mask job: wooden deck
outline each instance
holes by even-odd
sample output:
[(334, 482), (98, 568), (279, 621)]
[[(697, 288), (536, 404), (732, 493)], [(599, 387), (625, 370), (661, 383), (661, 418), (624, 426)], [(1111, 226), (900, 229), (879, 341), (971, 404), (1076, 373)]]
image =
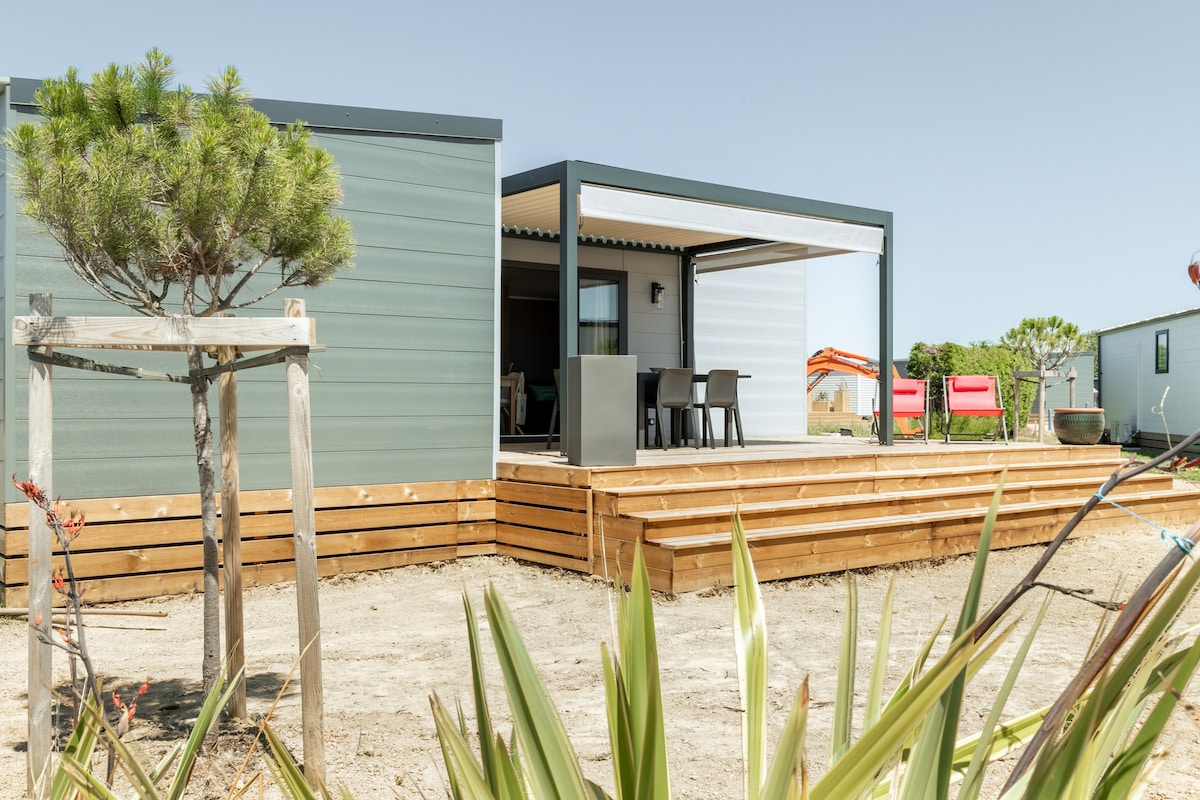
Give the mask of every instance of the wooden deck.
[[(739, 509), (760, 579), (777, 579), (973, 552), (983, 519), (1002, 473), (1007, 470), (993, 544), (996, 549), (1049, 541), (1122, 461), (1119, 447), (1012, 444), (902, 443), (886, 448), (843, 437), (814, 437), (783, 442), (759, 442), (742, 449), (639, 451), (636, 467), (571, 467), (556, 452), (506, 452), (497, 473), (497, 550), (521, 559), (599, 573), (629, 575), (635, 543), (642, 542), (654, 589), (680, 593), (732, 582), (730, 516)], [(1163, 526), (1187, 525), (1200, 516), (1200, 489), (1176, 486), (1170, 474), (1145, 474), (1122, 485), (1112, 497), (1124, 507)], [(1076, 534), (1125, 529), (1144, 524), (1112, 504), (1101, 504), (1087, 518)], [(569, 506), (557, 504), (555, 491), (571, 499)]]
[[(740, 508), (760, 578), (770, 580), (975, 551), (981, 523), (1002, 470), (1008, 470), (995, 539), (996, 548), (1038, 543), (1050, 539), (1121, 462), (1119, 447), (902, 442), (886, 448), (849, 437), (827, 436), (781, 441), (750, 441), (746, 448), (638, 450), (636, 467), (573, 467), (543, 444), (505, 447), (497, 465), (497, 479), (321, 488), (316, 489), (318, 571), (323, 576), (495, 553), (585, 573), (628, 575), (635, 543), (643, 542), (655, 589), (683, 592), (731, 582), (730, 518)], [(88, 525), (72, 547), (87, 603), (199, 591), (203, 574), (198, 495), (94, 499), (68, 504), (86, 512)], [(266, 491), (241, 495), (244, 585), (281, 583), (295, 579), (289, 491)], [(1146, 474), (1120, 488), (1113, 499), (1165, 527), (1189, 524), (1200, 518), (1200, 489), (1175, 486), (1171, 476)], [(0, 581), (6, 606), (23, 606), (27, 603), (28, 504), (6, 504), (0, 534)], [(1090, 514), (1079, 533), (1138, 527), (1145, 524), (1108, 503)]]

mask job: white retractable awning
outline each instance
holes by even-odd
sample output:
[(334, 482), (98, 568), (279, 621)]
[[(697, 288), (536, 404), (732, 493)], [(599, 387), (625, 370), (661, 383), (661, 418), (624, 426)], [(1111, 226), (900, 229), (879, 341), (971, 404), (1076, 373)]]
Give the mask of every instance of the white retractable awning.
[(579, 205), (582, 219), (603, 219), (652, 226), (718, 233), (749, 239), (798, 245), (814, 250), (807, 257), (843, 252), (865, 252), (879, 254), (883, 250), (884, 232), (880, 227), (705, 202), (662, 195), (581, 184)]

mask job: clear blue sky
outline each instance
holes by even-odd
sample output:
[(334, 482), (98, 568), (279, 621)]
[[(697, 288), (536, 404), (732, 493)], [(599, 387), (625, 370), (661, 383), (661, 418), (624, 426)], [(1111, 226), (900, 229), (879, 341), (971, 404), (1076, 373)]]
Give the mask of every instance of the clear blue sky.
[[(895, 213), (895, 355), (903, 357), (914, 342), (995, 340), (1024, 317), (1056, 314), (1089, 330), (1200, 306), (1200, 295), (1185, 276), (1189, 256), (1200, 247), (1200, 39), (1200, 4), (1154, 0), (1132, 3), (1010, 0), (1006, 2), (715, 2), (499, 3), (265, 2), (216, 0), (180, 4), (131, 0), (109, 5), (69, 1), (57, 4), (15, 3), (4, 12), (0, 74), (36, 78), (61, 75), (69, 65), (88, 75), (110, 62), (133, 63), (152, 45), (174, 55), (182, 80), (195, 88), (228, 63), (237, 65), (255, 96), (503, 119), (502, 171), (505, 175), (570, 158), (699, 180), (889, 210)], [(875, 267), (861, 257), (842, 257), (812, 270), (809, 343), (877, 355)]]

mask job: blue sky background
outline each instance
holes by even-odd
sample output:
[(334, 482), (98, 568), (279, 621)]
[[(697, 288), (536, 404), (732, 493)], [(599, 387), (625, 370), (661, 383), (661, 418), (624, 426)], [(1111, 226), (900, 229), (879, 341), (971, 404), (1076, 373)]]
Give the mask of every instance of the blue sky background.
[[(1200, 245), (1200, 100), (1200, 4), (1184, 2), (884, 2), (671, 2), (614, 0), (601, 4), (458, 2), (437, 3), (299, 2), (71, 2), (11, 4), (1, 18), (0, 75), (36, 78), (59, 76), (71, 65), (88, 75), (110, 62), (133, 63), (154, 45), (174, 56), (182, 81), (196, 88), (227, 64), (237, 65), (255, 96), (503, 119), (502, 171), (506, 175), (569, 158), (748, 188), (889, 210), (895, 213), (895, 339), (898, 358), (915, 342), (995, 340), (1024, 317), (1057, 314), (1088, 331), (1200, 306), (1200, 295), (1186, 278), (1186, 264)], [(874, 260), (850, 256), (826, 260), (810, 273), (809, 348), (830, 346), (877, 356)]]

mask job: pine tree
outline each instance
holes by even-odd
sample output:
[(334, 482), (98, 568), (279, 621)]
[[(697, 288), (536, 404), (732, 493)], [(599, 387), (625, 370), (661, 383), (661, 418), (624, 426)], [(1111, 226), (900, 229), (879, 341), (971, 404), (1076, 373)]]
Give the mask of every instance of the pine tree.
[(1046, 412), (1046, 373), (1054, 371), (1084, 350), (1087, 344), (1087, 338), (1075, 324), (1067, 322), (1057, 316), (1024, 319), (1001, 337), (1000, 344), (1027, 359), (1039, 372), (1038, 380), (1040, 404), (1039, 441), (1044, 424)]
[[(44, 120), (20, 125), (6, 133), (5, 144), (16, 157), (17, 194), (25, 212), (59, 242), (69, 269), (105, 297), (151, 317), (204, 317), (251, 305), (286, 287), (319, 285), (352, 264), (353, 243), (349, 221), (332, 213), (341, 201), (339, 177), (328, 152), (310, 142), (310, 133), (299, 121), (280, 130), (253, 106), (233, 66), (208, 81), (204, 96), (171, 85), (176, 75), (170, 57), (153, 48), (138, 65), (106, 67), (86, 85), (71, 68), (63, 78), (44, 82), (35, 97)], [(204, 564), (203, 682), (206, 692), (217, 679), (220, 661), (220, 610), (213, 446), (207, 380), (196, 379), (192, 387), (193, 422), (201, 499)], [(189, 372), (204, 368), (200, 347), (186, 352)]]

